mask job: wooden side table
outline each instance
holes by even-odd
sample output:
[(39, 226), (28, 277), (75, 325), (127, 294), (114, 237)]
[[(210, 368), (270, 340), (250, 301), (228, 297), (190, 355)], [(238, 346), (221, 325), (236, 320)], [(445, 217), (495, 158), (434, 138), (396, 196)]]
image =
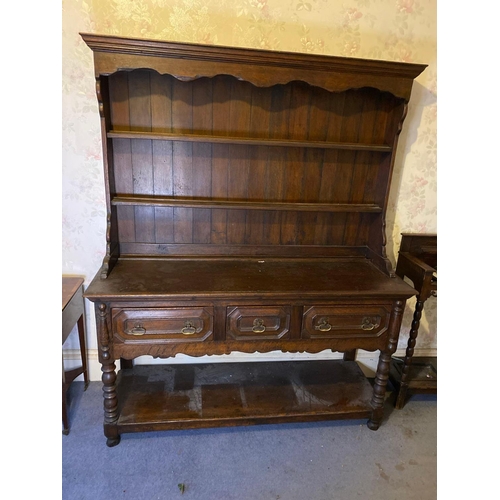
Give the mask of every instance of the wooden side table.
[(65, 370), (63, 357), (62, 376), (62, 410), (63, 434), (67, 435), (69, 432), (69, 424), (67, 408), (67, 392), (72, 382), (82, 373), (85, 381), (84, 390), (87, 389), (89, 382), (87, 364), (84, 313), (83, 286), (83, 279), (76, 277), (68, 277), (62, 276), (62, 346), (77, 323), (77, 325), (82, 363), (81, 367), (69, 370)]
[(413, 357), (421, 317), (425, 301), (431, 296), (437, 296), (437, 234), (421, 234), (403, 233), (399, 253), (396, 269), (396, 273), (400, 278), (409, 277), (418, 293), (406, 351), (405, 359), (392, 358), (390, 376), (391, 383), (396, 387), (396, 394), (395, 408), (402, 409), (405, 405), (408, 393), (426, 393), (437, 394), (437, 357)]

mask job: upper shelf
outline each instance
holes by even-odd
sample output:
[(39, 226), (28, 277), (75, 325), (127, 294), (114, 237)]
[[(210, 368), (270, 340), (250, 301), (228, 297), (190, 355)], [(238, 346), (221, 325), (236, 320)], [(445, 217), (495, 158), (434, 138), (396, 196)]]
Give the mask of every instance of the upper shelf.
[(322, 203), (316, 202), (312, 203), (296, 202), (258, 201), (226, 200), (202, 198), (173, 197), (161, 196), (119, 195), (112, 198), (111, 204), (115, 206), (137, 206), (194, 208), (217, 209), (257, 210), (297, 211), (308, 212), (350, 212), (381, 213), (383, 208), (375, 204), (367, 203)]
[(263, 146), (300, 147), (327, 149), (381, 152), (390, 152), (393, 147), (383, 144), (370, 144), (317, 141), (303, 141), (287, 139), (275, 139), (240, 137), (236, 137), (186, 133), (181, 134), (148, 132), (124, 131), (111, 131), (107, 133), (107, 138), (138, 139), (163, 140), (203, 143), (228, 144)]
[(82, 38), (94, 53), (95, 76), (106, 75), (119, 71), (127, 71), (137, 68), (150, 68), (161, 74), (169, 74), (181, 80), (189, 80), (226, 74), (262, 87), (288, 83), (295, 80), (303, 81), (330, 91), (338, 92), (353, 88), (371, 87), (387, 92), (409, 101), (413, 80), (425, 69), (427, 65), (409, 63), (275, 51), (207, 45), (127, 38), (115, 36), (81, 33)]

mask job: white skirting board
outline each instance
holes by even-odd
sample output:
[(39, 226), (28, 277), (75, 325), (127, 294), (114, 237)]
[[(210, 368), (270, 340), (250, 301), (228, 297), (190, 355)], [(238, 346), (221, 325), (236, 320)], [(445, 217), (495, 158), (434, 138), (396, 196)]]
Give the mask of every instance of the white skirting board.
[[(326, 350), (316, 354), (302, 353), (284, 353), (277, 351), (266, 353), (249, 353), (234, 352), (228, 355), (192, 357), (187, 355), (179, 354), (172, 358), (164, 359), (153, 358), (149, 356), (142, 356), (133, 361), (137, 364), (177, 364), (200, 363), (233, 362), (312, 360), (342, 359), (342, 353)], [(358, 350), (356, 360), (367, 377), (374, 376), (380, 353)], [(100, 381), (102, 373), (100, 364), (98, 360), (98, 349), (91, 349), (86, 352), (90, 381)], [(81, 366), (80, 350), (75, 349), (63, 350), (64, 368), (69, 369)], [(421, 356), (430, 357), (437, 356), (437, 349), (415, 349), (414, 356)], [(394, 355), (396, 357), (405, 357), (405, 349), (398, 349)], [(81, 374), (75, 381), (84, 381)], [(119, 362), (117, 362), (117, 368), (119, 368)]]

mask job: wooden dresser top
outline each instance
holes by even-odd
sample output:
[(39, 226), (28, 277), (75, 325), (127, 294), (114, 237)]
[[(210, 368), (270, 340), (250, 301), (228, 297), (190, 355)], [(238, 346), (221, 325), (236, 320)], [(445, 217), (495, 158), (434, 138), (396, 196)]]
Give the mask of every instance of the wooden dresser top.
[(163, 298), (203, 297), (212, 298), (228, 297), (234, 298), (274, 296), (276, 298), (299, 298), (324, 296), (345, 298), (362, 296), (383, 297), (411, 297), (415, 290), (399, 278), (389, 278), (380, 271), (368, 260), (360, 258), (356, 260), (349, 259), (239, 259), (123, 259), (119, 261), (107, 279), (103, 280), (97, 277), (88, 287), (85, 296), (92, 299), (111, 297), (129, 299), (146, 297)]

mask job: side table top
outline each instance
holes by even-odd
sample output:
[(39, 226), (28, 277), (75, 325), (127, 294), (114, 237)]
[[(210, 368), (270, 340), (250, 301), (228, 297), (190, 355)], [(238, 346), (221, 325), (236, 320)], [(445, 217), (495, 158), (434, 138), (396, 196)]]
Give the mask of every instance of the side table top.
[(70, 277), (62, 276), (62, 311), (64, 309), (74, 295), (78, 289), (83, 283), (85, 279), (78, 277)]

